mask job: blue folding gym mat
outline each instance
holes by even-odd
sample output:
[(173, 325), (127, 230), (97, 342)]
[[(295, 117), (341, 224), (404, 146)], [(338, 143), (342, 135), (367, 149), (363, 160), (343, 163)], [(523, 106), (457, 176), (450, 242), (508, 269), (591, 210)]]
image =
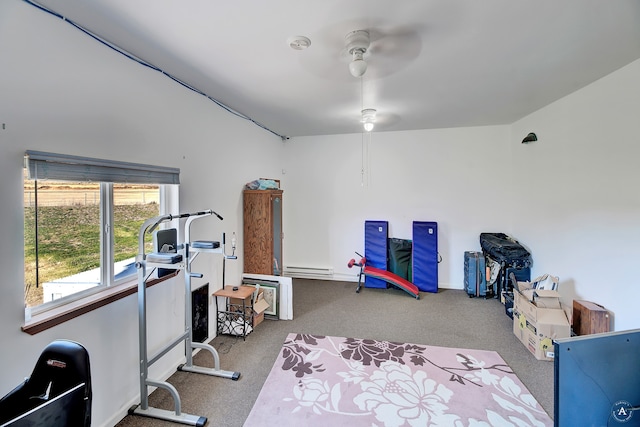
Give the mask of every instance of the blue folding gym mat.
[(413, 282), (417, 287), (421, 291), (438, 293), (438, 255), (437, 232), (437, 222), (432, 222), (413, 221), (413, 252), (412, 256), (413, 274)]
[[(366, 259), (366, 265), (381, 269), (387, 271), (388, 235), (388, 221), (365, 221), (365, 236), (364, 255)], [(370, 288), (387, 288), (388, 286), (385, 281), (377, 278), (365, 276), (365, 287)]]

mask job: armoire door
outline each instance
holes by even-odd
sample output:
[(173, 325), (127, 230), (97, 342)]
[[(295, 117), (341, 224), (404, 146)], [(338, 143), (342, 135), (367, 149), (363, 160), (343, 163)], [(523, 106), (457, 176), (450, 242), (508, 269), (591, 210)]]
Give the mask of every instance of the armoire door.
[(277, 275), (281, 274), (282, 266), (282, 190), (245, 190), (243, 194), (244, 241), (244, 272), (256, 274)]

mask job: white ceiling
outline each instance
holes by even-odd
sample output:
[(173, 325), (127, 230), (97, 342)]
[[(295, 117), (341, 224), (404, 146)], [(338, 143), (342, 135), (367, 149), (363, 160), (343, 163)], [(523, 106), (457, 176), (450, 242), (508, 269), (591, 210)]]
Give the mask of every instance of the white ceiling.
[[(251, 0), (64, 0), (37, 0), (44, 6), (261, 124), (283, 137), (361, 132), (361, 107), (377, 109), (379, 118), (374, 131), (384, 131), (508, 124), (640, 58), (640, 0), (563, 0)], [(370, 66), (362, 80), (349, 75), (344, 39), (348, 31), (365, 29), (371, 33), (371, 47), (364, 57)], [(311, 39), (311, 47), (302, 51), (292, 50), (286, 40), (299, 34)]]

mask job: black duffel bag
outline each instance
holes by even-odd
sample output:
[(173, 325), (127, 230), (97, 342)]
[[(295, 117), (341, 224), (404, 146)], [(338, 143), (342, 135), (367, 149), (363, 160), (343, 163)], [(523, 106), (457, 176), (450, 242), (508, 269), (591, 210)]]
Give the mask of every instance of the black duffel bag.
[(531, 267), (532, 263), (531, 253), (516, 240), (509, 236), (503, 233), (480, 233), (480, 244), (484, 255), (501, 264), (501, 266), (506, 266), (518, 268), (522, 268)]

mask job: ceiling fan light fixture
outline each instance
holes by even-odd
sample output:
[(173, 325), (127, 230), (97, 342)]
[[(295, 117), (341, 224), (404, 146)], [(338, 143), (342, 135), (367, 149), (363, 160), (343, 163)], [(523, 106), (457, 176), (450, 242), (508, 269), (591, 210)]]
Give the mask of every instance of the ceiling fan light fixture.
[(367, 67), (367, 63), (363, 59), (363, 52), (358, 50), (353, 52), (353, 61), (349, 63), (349, 70), (352, 76), (356, 77), (360, 77), (366, 73)]
[(362, 120), (363, 126), (365, 131), (370, 132), (373, 130), (375, 122), (376, 114), (376, 110), (374, 109), (365, 109), (363, 110), (362, 111)]
[(358, 30), (348, 33), (345, 37), (345, 43), (347, 52), (354, 57), (353, 58), (349, 65), (349, 72), (355, 77), (361, 77), (367, 71), (367, 64), (363, 58), (364, 53), (366, 52), (370, 45), (369, 33), (364, 30)]

